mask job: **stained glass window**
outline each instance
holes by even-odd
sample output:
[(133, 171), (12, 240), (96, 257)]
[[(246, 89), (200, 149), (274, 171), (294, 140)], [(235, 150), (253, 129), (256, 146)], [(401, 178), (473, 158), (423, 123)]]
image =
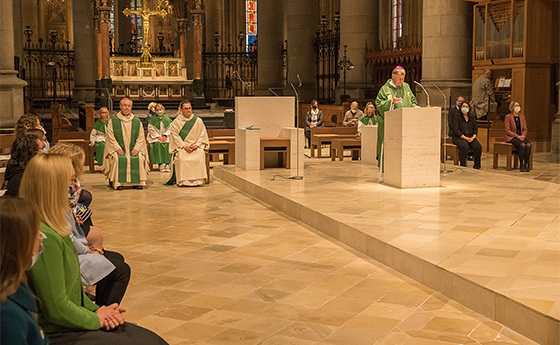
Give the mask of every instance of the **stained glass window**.
[[(141, 16), (137, 15), (131, 14), (130, 18), (131, 22), (131, 37), (136, 40), (139, 49), (142, 44), (143, 30), (143, 20)], [(141, 10), (143, 5), (143, 0), (130, 0), (130, 10)]]
[(394, 50), (400, 48), (400, 42), (402, 38), (402, 19), (403, 7), (402, 0), (392, 0), (392, 7), (391, 5), (392, 12), (392, 44)]
[(246, 0), (246, 47), (247, 51), (255, 51), (257, 43), (257, 0)]

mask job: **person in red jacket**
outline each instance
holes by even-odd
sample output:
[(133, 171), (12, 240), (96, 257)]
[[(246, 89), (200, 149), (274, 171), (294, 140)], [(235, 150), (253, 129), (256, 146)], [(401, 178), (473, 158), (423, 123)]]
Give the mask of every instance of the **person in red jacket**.
[(518, 154), (520, 161), (520, 172), (529, 172), (529, 161), (531, 154), (531, 144), (527, 137), (527, 127), (525, 117), (521, 112), (521, 108), (519, 103), (515, 101), (511, 101), (509, 108), (511, 112), (505, 116), (505, 141), (512, 144), (515, 148)]

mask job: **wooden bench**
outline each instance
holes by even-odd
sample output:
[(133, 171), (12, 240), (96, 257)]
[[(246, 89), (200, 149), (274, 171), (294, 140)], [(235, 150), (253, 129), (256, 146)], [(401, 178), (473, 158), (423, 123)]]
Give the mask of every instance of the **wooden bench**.
[[(207, 131), (209, 139), (210, 140), (222, 140), (235, 141), (235, 129), (208, 129)], [(228, 137), (225, 140), (224, 137)]]
[(224, 140), (214, 140), (209, 142), (210, 144), (208, 152), (210, 155), (215, 154), (223, 154), (224, 158), (224, 164), (235, 164), (235, 142), (232, 142)]
[(311, 128), (310, 136), (311, 138), (311, 157), (315, 157), (315, 149), (318, 149), (317, 153), (317, 157), (321, 159), (321, 146), (323, 145), (330, 144), (333, 138), (352, 138), (358, 135), (357, 131), (357, 127), (318, 127), (316, 128)]
[(265, 167), (265, 152), (277, 152), (278, 154), (279, 165), (283, 166), (287, 169), (290, 169), (290, 139), (284, 138), (260, 138), (260, 168), (262, 171)]
[(441, 162), (445, 164), (445, 160), (449, 159), (453, 160), (454, 164), (455, 165), (459, 165), (459, 150), (457, 146), (452, 143), (442, 143), (441, 152)]
[(341, 161), (343, 161), (343, 156), (344, 150), (352, 150), (352, 160), (359, 160), (361, 156), (361, 139), (344, 138), (342, 139), (333, 139), (331, 145), (331, 161), (333, 161), (337, 158)]
[[(514, 162), (513, 166), (516, 170), (518, 168), (519, 160), (518, 154), (514, 147), (511, 143), (503, 142), (495, 142), (493, 148), (493, 168), (496, 169), (498, 168), (499, 155), (506, 155), (506, 170), (509, 171), (512, 169), (512, 165), (511, 161), (514, 156)], [(529, 169), (532, 170), (533, 168), (533, 155), (531, 151), (529, 162)]]

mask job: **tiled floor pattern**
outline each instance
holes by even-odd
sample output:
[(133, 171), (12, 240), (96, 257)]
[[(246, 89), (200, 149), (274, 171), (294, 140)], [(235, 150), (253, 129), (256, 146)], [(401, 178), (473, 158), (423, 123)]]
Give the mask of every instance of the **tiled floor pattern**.
[[(342, 162), (331, 162), (329, 158), (307, 158), (303, 181), (298, 182), (280, 179), (271, 182), (269, 178), (283, 170), (239, 173), (251, 181), (340, 221), (451, 271), (458, 273), (492, 290), (496, 290), (555, 318), (560, 319), (560, 187), (557, 183), (545, 182), (517, 170), (492, 169), (492, 156), (484, 155), (481, 171), (472, 170), (472, 162), (468, 162), (468, 168), (458, 169), (452, 165), (447, 165), (448, 169), (456, 168), (453, 173), (442, 174), (442, 188), (400, 190), (378, 184), (377, 168), (347, 158)], [(536, 154), (534, 174), (538, 177), (541, 171), (548, 175), (557, 174), (553, 179), (559, 179), (560, 165), (545, 163), (546, 155)]]
[[(208, 186), (193, 188), (164, 187), (164, 174), (156, 172), (151, 174), (149, 187), (141, 191), (135, 190), (113, 191), (108, 189), (101, 174), (85, 174), (82, 179), (84, 185), (94, 193), (94, 220), (105, 232), (105, 248), (122, 252), (133, 269), (132, 279), (123, 304), (127, 310), (127, 319), (153, 329), (172, 344), (379, 344), (434, 345), (465, 344), (534, 344), (529, 340), (353, 250), (239, 192), (216, 180)], [(406, 223), (409, 229), (424, 228), (428, 237), (438, 233), (429, 204), (415, 208), (420, 217), (400, 220), (402, 225), (392, 224), (395, 229)], [(368, 210), (361, 212), (337, 202), (337, 211), (354, 217), (377, 210), (364, 205)], [(380, 207), (396, 217), (399, 207), (390, 202)], [(455, 229), (457, 236), (479, 232), (470, 227), (467, 231)], [(346, 182), (341, 176), (335, 183), (342, 184), (355, 183), (355, 177)], [(467, 199), (486, 203), (472, 192)], [(310, 180), (318, 168), (311, 168), (307, 176)], [(412, 222), (428, 224), (411, 227)], [(468, 215), (461, 215), (461, 219), (473, 219)], [(308, 190), (293, 190), (305, 194)]]

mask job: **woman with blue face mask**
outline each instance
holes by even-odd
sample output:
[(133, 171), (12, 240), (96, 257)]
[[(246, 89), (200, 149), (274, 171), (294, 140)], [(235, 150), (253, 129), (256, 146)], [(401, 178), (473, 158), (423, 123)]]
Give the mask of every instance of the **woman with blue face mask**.
[(42, 250), (42, 241), (45, 235), (39, 231), (40, 218), (36, 206), (16, 197), (0, 198), (0, 250), (0, 299), (1, 303), (0, 310), (0, 344), (19, 344), (40, 345), (49, 343), (45, 334), (37, 323), (35, 315), (38, 311), (35, 299), (27, 285), (26, 278), (26, 271), (31, 268), (38, 258)]

